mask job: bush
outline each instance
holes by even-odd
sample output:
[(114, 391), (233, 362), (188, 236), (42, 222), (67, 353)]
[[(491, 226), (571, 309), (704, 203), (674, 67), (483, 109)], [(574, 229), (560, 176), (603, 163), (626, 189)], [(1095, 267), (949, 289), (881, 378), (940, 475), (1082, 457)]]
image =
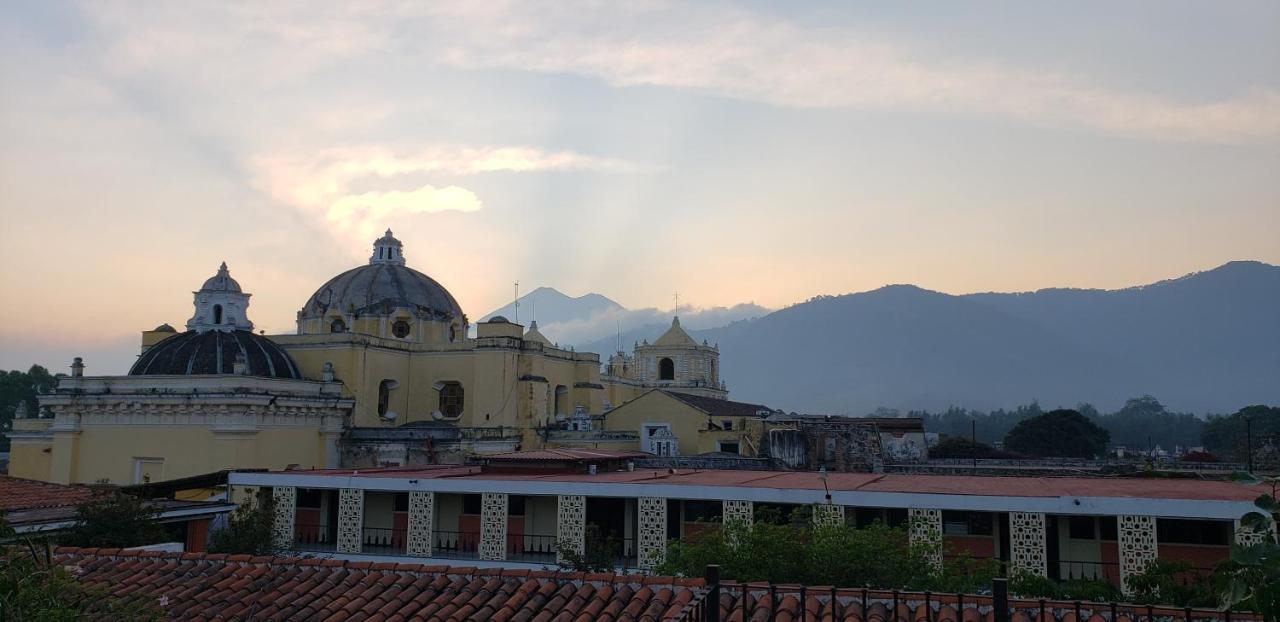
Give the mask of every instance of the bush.
[(1020, 459), (1026, 457), (1016, 453), (1000, 450), (980, 442), (974, 442), (969, 439), (958, 437), (949, 437), (942, 440), (929, 449), (929, 457), (939, 459)]
[(71, 546), (88, 547), (128, 548), (158, 543), (165, 539), (165, 531), (156, 520), (158, 513), (154, 507), (144, 500), (123, 493), (117, 490), (97, 496), (76, 508), (77, 523), (65, 534), (59, 538), (60, 543)]
[(209, 551), (213, 553), (268, 555), (276, 552), (273, 540), (273, 514), (272, 501), (268, 498), (262, 502), (248, 501), (238, 506), (230, 516), (226, 526), (216, 530), (211, 534)]

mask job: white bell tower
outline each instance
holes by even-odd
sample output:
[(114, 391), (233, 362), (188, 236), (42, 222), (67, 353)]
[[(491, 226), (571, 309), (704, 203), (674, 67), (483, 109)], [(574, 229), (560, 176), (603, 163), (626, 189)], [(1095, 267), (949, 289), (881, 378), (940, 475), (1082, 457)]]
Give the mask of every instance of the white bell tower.
[(253, 330), (253, 324), (247, 317), (250, 294), (243, 293), (239, 284), (230, 276), (226, 263), (223, 262), (214, 276), (205, 281), (200, 290), (193, 292), (195, 313), (185, 326), (189, 329), (201, 332), (212, 330), (230, 331), (235, 330)]

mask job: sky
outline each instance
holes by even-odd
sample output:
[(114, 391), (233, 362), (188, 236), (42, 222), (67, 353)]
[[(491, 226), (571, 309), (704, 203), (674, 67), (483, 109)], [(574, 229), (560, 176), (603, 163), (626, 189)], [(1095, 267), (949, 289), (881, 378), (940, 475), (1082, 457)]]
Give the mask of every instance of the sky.
[(138, 331), (191, 317), (191, 292), (224, 261), (252, 298), (249, 317), (267, 333), (290, 332), (297, 309), (329, 277), (367, 261), (372, 240), (389, 227), (404, 243), (408, 263), (446, 285), (473, 319), (510, 301), (513, 283), (603, 294), (630, 308), (669, 307), (677, 290), (682, 305), (779, 307), (812, 297), (905, 282), (944, 292), (1021, 291), (1053, 286), (1114, 288), (1157, 281), (1244, 258), (1280, 264), (1280, 2), (887, 3), (450, 2), (84, 2), (7, 3), (0, 19), (0, 370), (38, 362), (60, 372), (74, 355), (85, 356), (91, 373), (122, 372), (137, 352)]

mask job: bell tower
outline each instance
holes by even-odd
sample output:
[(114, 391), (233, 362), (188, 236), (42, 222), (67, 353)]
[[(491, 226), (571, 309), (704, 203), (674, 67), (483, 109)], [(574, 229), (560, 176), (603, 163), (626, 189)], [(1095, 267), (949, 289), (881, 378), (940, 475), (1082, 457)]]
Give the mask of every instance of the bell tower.
[(239, 284), (230, 276), (226, 263), (222, 262), (216, 274), (205, 282), (199, 291), (193, 292), (195, 313), (186, 324), (187, 329), (202, 332), (210, 330), (232, 331), (237, 330), (253, 330), (253, 323), (247, 319), (247, 310), (250, 294), (243, 293)]

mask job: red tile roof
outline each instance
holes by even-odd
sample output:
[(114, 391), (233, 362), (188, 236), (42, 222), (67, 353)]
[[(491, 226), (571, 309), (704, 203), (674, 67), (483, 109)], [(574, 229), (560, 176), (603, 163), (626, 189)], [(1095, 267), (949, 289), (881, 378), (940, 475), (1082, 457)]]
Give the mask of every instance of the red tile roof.
[(58, 548), (53, 562), (70, 570), (83, 584), (105, 590), (106, 596), (160, 607), (171, 620), (484, 620), (488, 622), (565, 620), (569, 621), (682, 620), (702, 598), (703, 580), (512, 569), (490, 569), (334, 560), (258, 557), (234, 555)]
[(30, 509), (75, 506), (93, 497), (95, 493), (91, 488), (82, 485), (70, 486), (0, 475), (0, 511), (7, 512)]
[[(1232, 482), (1183, 479), (1080, 477), (970, 476), (907, 474), (829, 473), (827, 485), (832, 492), (847, 491), (1020, 497), (1098, 497), (1224, 501), (1252, 501), (1265, 490), (1260, 486), (1247, 486)], [(577, 483), (660, 484), (813, 490), (824, 490), (823, 482), (816, 471), (689, 470), (645, 469), (603, 472), (597, 474), (484, 472), (478, 467), (403, 467), (388, 469), (291, 471), (292, 475), (381, 477), (415, 479), (468, 479), (496, 481), (530, 481)]]
[(492, 462), (519, 461), (568, 461), (583, 462), (621, 460), (630, 458), (651, 457), (646, 453), (637, 451), (561, 448), (543, 449), (502, 453), (479, 456), (484, 460)]

